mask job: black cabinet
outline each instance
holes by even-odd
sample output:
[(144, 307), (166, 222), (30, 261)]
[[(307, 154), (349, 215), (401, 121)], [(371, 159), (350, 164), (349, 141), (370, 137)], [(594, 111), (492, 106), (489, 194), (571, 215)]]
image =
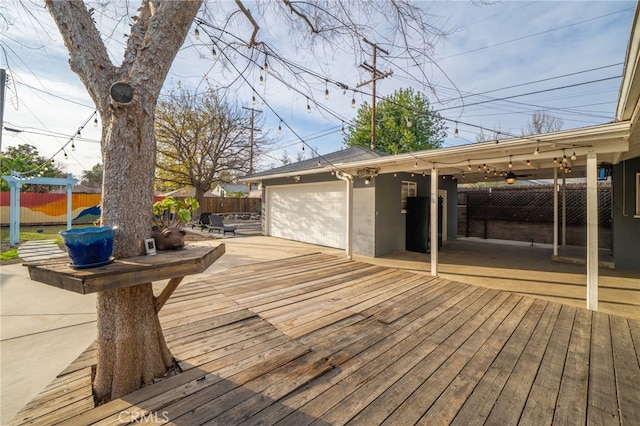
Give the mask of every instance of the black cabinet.
[[(406, 250), (410, 251), (426, 253), (430, 252), (430, 197), (407, 197), (406, 227)], [(442, 197), (438, 197), (438, 248), (442, 248), (442, 223), (443, 201)]]

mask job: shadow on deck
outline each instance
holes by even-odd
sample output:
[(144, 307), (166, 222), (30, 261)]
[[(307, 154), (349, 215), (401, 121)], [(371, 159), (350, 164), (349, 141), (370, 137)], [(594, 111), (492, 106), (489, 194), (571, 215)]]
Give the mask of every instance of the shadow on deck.
[(181, 286), (160, 313), (166, 340), (184, 372), (94, 409), (89, 376), (95, 360), (95, 348), (90, 347), (17, 416), (11, 424), (118, 424), (150, 422), (184, 425), (321, 424), (530, 424), (640, 424), (640, 353), (640, 320), (614, 316), (498, 290), (469, 285), (420, 273), (357, 262), (319, 253), (235, 268)]

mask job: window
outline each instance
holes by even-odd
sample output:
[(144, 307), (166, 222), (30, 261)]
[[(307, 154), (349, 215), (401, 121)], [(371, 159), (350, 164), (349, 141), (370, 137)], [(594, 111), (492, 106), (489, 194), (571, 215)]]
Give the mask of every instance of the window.
[(640, 172), (639, 172), (637, 173), (636, 174), (636, 211), (635, 216), (636, 218), (640, 218)]
[(417, 182), (402, 181), (401, 196), (401, 213), (406, 213), (407, 203), (407, 197), (417, 197)]

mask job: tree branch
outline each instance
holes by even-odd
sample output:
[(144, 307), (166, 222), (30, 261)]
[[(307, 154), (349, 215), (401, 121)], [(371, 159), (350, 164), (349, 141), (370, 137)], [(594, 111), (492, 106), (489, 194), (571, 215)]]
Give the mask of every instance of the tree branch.
[(237, 5), (253, 26), (253, 31), (249, 40), (248, 47), (253, 47), (257, 44), (256, 39), (257, 34), (260, 28), (258, 24), (253, 17), (250, 12), (243, 4), (240, 0), (235, 0)]
[(312, 33), (316, 34), (319, 33), (319, 30), (315, 28), (311, 22), (306, 15), (296, 9), (293, 5), (290, 0), (283, 0), (285, 4), (289, 7), (290, 11), (295, 14), (303, 20), (307, 25), (310, 29)]
[(70, 55), (69, 61), (71, 69), (79, 76), (96, 105), (101, 105), (105, 100), (110, 85), (101, 84), (112, 80), (117, 70), (108, 57), (106, 48), (92, 19), (91, 13), (81, 1), (66, 1), (46, 0), (46, 5), (62, 36), (65, 45)]

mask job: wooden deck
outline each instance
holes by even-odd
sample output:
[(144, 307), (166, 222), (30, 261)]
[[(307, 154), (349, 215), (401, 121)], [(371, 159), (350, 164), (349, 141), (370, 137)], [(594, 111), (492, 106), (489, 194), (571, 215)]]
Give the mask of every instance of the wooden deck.
[(307, 425), (352, 425), (469, 424), (526, 425), (563, 424), (640, 425), (640, 320), (612, 316), (497, 290), (471, 286), (421, 274), (360, 263), (321, 254), (316, 254), (235, 268), (203, 280), (181, 285), (160, 313), (168, 344), (184, 372), (94, 409), (90, 386), (91, 367), (95, 362), (95, 349), (90, 347), (16, 417), (11, 424), (120, 425), (130, 422), (187, 425)]

